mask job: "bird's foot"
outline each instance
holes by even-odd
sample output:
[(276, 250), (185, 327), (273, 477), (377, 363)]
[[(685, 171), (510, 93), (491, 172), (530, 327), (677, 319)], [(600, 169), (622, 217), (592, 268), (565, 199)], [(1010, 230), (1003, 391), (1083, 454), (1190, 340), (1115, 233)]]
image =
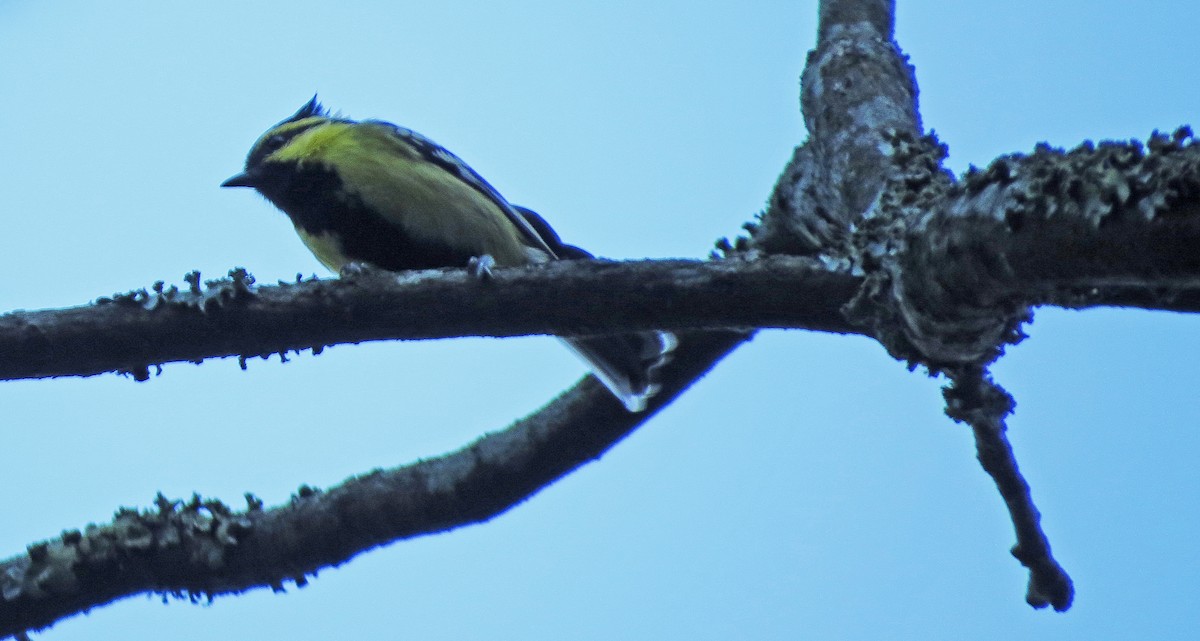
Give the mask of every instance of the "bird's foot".
[(340, 267), (339, 274), (339, 278), (351, 279), (360, 276), (366, 276), (377, 270), (374, 266), (364, 262), (352, 261)]
[(492, 268), (497, 264), (492, 255), (484, 254), (480, 256), (470, 258), (467, 265), (467, 269), (470, 274), (482, 281), (488, 281), (493, 278)]

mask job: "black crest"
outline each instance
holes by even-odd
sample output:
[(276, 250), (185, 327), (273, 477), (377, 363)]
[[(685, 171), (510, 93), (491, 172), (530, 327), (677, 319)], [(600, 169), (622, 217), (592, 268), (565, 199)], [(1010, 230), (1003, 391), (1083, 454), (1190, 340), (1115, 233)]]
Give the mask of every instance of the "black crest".
[(315, 95), (292, 116), (283, 122), (293, 122), (312, 117), (329, 117), (329, 112), (319, 103), (317, 94), (313, 94)]

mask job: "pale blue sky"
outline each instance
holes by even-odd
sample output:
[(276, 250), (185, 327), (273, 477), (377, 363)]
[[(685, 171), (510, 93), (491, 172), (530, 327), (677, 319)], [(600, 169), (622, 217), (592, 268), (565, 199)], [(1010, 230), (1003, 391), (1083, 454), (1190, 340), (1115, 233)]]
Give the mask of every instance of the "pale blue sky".
[[(1026, 573), (1006, 552), (1014, 540), (1000, 498), (975, 461), (969, 432), (943, 417), (938, 382), (907, 370), (868, 339), (765, 331), (614, 451), (490, 523), (372, 551), (284, 596), (261, 590), (204, 607), (140, 596), (59, 624), (46, 639), (550, 639), (1189, 639), (1200, 625), (1200, 557), (1193, 540), (1200, 518), (1198, 318), (1162, 313), (1040, 310), (1026, 340), (994, 368), (1019, 403), (1010, 434), (1059, 558), (1078, 583), (1077, 606), (1067, 614), (1031, 610), (1023, 602)], [(508, 3), (101, 3), (0, 1), (0, 78), (7, 116), (0, 121), (0, 203), (7, 229), (0, 241), (0, 310), (73, 305), (200, 269), (210, 278), (244, 265), (263, 282), (323, 271), (294, 236), (285, 218), (249, 191), (220, 190), (259, 133), (319, 91), (325, 104), (352, 117), (382, 118), (419, 130), (464, 158), (511, 200), (541, 211), (568, 240), (610, 257), (698, 257), (760, 209), (791, 149), (804, 135), (798, 112), (798, 76), (815, 34), (816, 2)], [(326, 487), (352, 474), (446, 452), (533, 409), (582, 374), (584, 368), (550, 338), (341, 346), (280, 362), (178, 364), (143, 385), (116, 376), (0, 384), (4, 465), (0, 555), (110, 514), (119, 505), (147, 506), (159, 490), (173, 497), (199, 492), (235, 503), (248, 490), (279, 504), (302, 482)], [(947, 3), (900, 1), (898, 38), (917, 69), (924, 121), (949, 144), (954, 171), (1044, 141), (1070, 147), (1085, 138), (1136, 138), (1196, 121), (1200, 85), (1190, 80), (1200, 52), (1193, 1)]]

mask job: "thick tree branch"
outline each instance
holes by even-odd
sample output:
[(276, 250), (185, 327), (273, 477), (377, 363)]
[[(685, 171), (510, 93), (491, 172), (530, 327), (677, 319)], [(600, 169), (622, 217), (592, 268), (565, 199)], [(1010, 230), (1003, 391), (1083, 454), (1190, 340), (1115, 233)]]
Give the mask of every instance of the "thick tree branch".
[(439, 532), (490, 519), (522, 501), (575, 468), (599, 457), (670, 401), (749, 335), (737, 332), (687, 333), (663, 374), (667, 383), (645, 413), (629, 413), (593, 379), (587, 378), (541, 411), (500, 432), (490, 434), (457, 452), (393, 469), (370, 472), (323, 492), (304, 487), (288, 504), (265, 510), (250, 496), (250, 509), (238, 513), (216, 501), (195, 500), (184, 506), (160, 498), (157, 511), (121, 510), (108, 525), (88, 527), (30, 547), (27, 552), (0, 563), (0, 637), (45, 627), (60, 619), (130, 595), (151, 591), (204, 598), (260, 587), (280, 588), (287, 579), (303, 585), (308, 575), (343, 562), (361, 552), (400, 539)]
[(817, 48), (810, 53), (802, 78), (802, 110), (810, 139), (798, 149), (777, 184), (753, 242), (768, 253), (817, 254), (838, 258), (854, 253), (848, 244), (853, 226), (866, 213), (884, 187), (901, 169), (890, 150), (892, 132), (920, 133), (921, 125), (917, 107), (917, 91), (912, 69), (892, 38), (894, 19), (894, 0), (822, 1)]
[(568, 261), (532, 268), (496, 269), (493, 278), (483, 282), (460, 269), (411, 273), (368, 272), (340, 280), (309, 281), (276, 286), (254, 287), (243, 273), (192, 291), (136, 292), (86, 306), (0, 315), (0, 379), (94, 374), (117, 370), (144, 374), (149, 365), (227, 356), (254, 356), (340, 343), (375, 340), (539, 334), (582, 335), (655, 328), (680, 329), (787, 327), (856, 334), (858, 330), (841, 316), (839, 307), (853, 296), (862, 278), (828, 270), (811, 259), (780, 257), (756, 261), (642, 261), (634, 262)]
[[(922, 138), (915, 78), (893, 37), (894, 0), (822, 0), (818, 48), (810, 54), (803, 78), (802, 104), (811, 139), (797, 151), (776, 188), (761, 226), (754, 230), (753, 243), (767, 252), (820, 254), (833, 264), (852, 264), (868, 276), (864, 287), (846, 309), (851, 319), (867, 327), (896, 356), (940, 372), (946, 343), (974, 350), (975, 358), (956, 362), (977, 364), (976, 382), (986, 380), (983, 366), (999, 353), (1001, 344), (1015, 338), (1030, 301), (1017, 296), (975, 314), (962, 314), (943, 297), (915, 310), (912, 302), (937, 295), (924, 290), (933, 276), (956, 283), (962, 276), (951, 261), (922, 263), (922, 247), (939, 247), (944, 240), (926, 226), (927, 216), (945, 206), (954, 181), (942, 167), (944, 151), (933, 139)], [(948, 413), (973, 425), (981, 462), (996, 481), (1017, 529), (1022, 562), (1031, 570), (1030, 603), (1039, 606), (1049, 601), (1062, 610), (1070, 605), (1070, 581), (1052, 557), (1036, 518), (1037, 512), (1002, 431), (1004, 412), (997, 403), (966, 404), (947, 391)], [(1051, 574), (1068, 588), (1046, 597), (1032, 586), (1045, 587)], [(1010, 456), (991, 456), (997, 450)]]
[(1158, 293), (1148, 301), (1157, 308), (1179, 307), (1200, 287), (1200, 251), (1200, 145), (1185, 127), (1171, 136), (1155, 134), (1144, 147), (1138, 142), (1087, 144), (1069, 152), (1041, 147), (1031, 155), (1014, 155), (999, 159), (983, 171), (974, 171), (952, 187), (934, 173), (924, 174), (931, 191), (944, 193), (940, 202), (922, 204), (915, 216), (904, 203), (923, 179), (915, 176), (882, 200), (880, 219), (907, 221), (900, 249), (886, 267), (892, 318), (903, 335), (887, 330), (879, 332), (890, 348), (907, 358), (911, 353), (936, 368), (991, 361), (1002, 343), (1011, 341), (1030, 304), (1052, 303), (1075, 307), (1099, 300), (1111, 304), (1134, 303), (1133, 287)]
[[(776, 256), (756, 260), (595, 262), (573, 261), (531, 268), (497, 269), (491, 282), (482, 282), (458, 269), (397, 275), (384, 272), (360, 274), (344, 280), (312, 280), (275, 286), (253, 286), (242, 272), (192, 291), (136, 292), (73, 308), (16, 312), (0, 315), (0, 380), (95, 374), (120, 370), (144, 376), (151, 365), (232, 356), (257, 356), (332, 344), (382, 340), (539, 334), (573, 335), (656, 328), (691, 330), (738, 327), (803, 329), (841, 333), (867, 333), (842, 315), (841, 308), (854, 299), (864, 278), (828, 268), (809, 258)], [(1002, 298), (1024, 300), (1039, 296), (1050, 302), (1073, 308), (1113, 305), (1200, 312), (1200, 264), (1188, 263), (1187, 247), (1200, 245), (1200, 224), (1195, 216), (1153, 220), (1128, 222), (1119, 232), (1135, 242), (1109, 241), (1113, 227), (1085, 227), (1074, 242), (1102, 242), (1135, 259), (1094, 265), (1085, 256), (1068, 256), (1051, 272), (1003, 280)], [(1006, 233), (990, 248), (1001, 252), (1006, 245), (1044, 241)], [(956, 219), (961, 237), (970, 238), (972, 219)], [(1089, 241), (1088, 230), (1105, 237)]]

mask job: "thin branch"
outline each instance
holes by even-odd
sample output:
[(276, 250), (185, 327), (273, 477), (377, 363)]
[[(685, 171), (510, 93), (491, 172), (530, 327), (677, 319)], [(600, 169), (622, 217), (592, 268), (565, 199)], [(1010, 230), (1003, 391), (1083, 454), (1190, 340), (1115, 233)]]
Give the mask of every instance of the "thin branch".
[(944, 390), (948, 415), (956, 421), (967, 423), (973, 429), (978, 459), (986, 472), (993, 478), (1010, 514), (1017, 538), (1012, 553), (1030, 572), (1026, 601), (1034, 608), (1043, 608), (1050, 605), (1057, 611), (1065, 611), (1071, 606), (1074, 593), (1072, 581), (1052, 555), (1048, 540), (1040, 525), (1040, 514), (1032, 500), (1029, 486), (1020, 472), (1006, 433), (1005, 417), (1011, 413), (1014, 405), (1013, 399), (980, 368), (970, 368), (952, 375), (953, 384)]
[(665, 386), (645, 413), (630, 414), (593, 379), (587, 378), (541, 411), (500, 432), (489, 434), (458, 452), (392, 469), (368, 473), (323, 492), (304, 487), (288, 504), (265, 510), (250, 496), (250, 509), (238, 513), (216, 501), (194, 500), (186, 506), (160, 498), (157, 511), (122, 510), (110, 524), (62, 534), (0, 564), (0, 637), (45, 627), (67, 616), (137, 593), (158, 592), (203, 599), (259, 587), (281, 588), (289, 580), (303, 586), (307, 577), (367, 550), (401, 539), (444, 531), (495, 517), (581, 465), (596, 459), (653, 415), (750, 335), (736, 331), (685, 334), (672, 362), (664, 369)]

